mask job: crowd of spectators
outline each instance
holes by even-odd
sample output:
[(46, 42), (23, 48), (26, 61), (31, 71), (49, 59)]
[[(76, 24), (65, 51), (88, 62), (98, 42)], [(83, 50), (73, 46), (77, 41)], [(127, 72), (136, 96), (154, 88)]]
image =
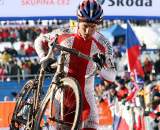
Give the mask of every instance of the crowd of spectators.
[[(18, 21), (20, 22), (14, 21), (9, 21), (1, 22), (0, 20), (0, 42), (4, 42), (8, 41), (12, 43), (13, 43), (16, 41), (31, 41), (33, 42), (37, 36), (41, 33), (46, 33), (50, 32), (54, 29), (56, 29), (59, 27), (64, 27), (68, 26), (69, 20), (59, 20), (45, 21), (45, 25), (44, 22), (39, 20), (40, 21)], [(139, 20), (141, 21), (135, 20), (137, 21), (131, 20), (130, 22), (135, 25), (140, 26), (152, 25), (152, 23), (159, 23), (159, 21), (153, 20)], [(100, 26), (101, 28), (108, 27), (109, 27), (114, 24), (118, 23), (121, 24), (126, 22), (122, 20), (104, 20), (104, 21)]]
[[(26, 80), (30, 78), (35, 78), (33, 77), (37, 74), (40, 67), (40, 65), (36, 57), (34, 58), (23, 58), (10, 57), (10, 56), (12, 55), (7, 54), (8, 58), (9, 56), (10, 58), (9, 59), (5, 59), (5, 62), (3, 59), (3, 61), (0, 65), (0, 80), (3, 81), (9, 81), (13, 80), (18, 82), (18, 80)], [(4, 55), (0, 56), (0, 59), (2, 56)]]
[(27, 26), (21, 26), (13, 27), (8, 26), (4, 27), (0, 27), (0, 42), (9, 42), (13, 43), (19, 41), (24, 41), (22, 42), (29, 41), (33, 42), (37, 36), (41, 33), (47, 33), (51, 31), (53, 29), (50, 26), (44, 27)]
[[(148, 117), (149, 117), (154, 120), (153, 121), (150, 125), (154, 125), (152, 126), (153, 130), (158, 130), (159, 128), (158, 126), (160, 118), (160, 55), (159, 51), (153, 52), (145, 52), (146, 48), (141, 48), (143, 49), (142, 54), (144, 57), (142, 64), (143, 70), (145, 74), (144, 77), (142, 77), (136, 76), (128, 72), (128, 70), (127, 66), (123, 66), (124, 68), (124, 72), (121, 76), (117, 76), (117, 80), (113, 83), (109, 83), (105, 81), (104, 81), (98, 77), (95, 83), (95, 94), (97, 98), (100, 102), (107, 102), (114, 114), (114, 110), (112, 110), (112, 106), (114, 106), (118, 103), (120, 103), (126, 107), (127, 107), (127, 110), (132, 110), (133, 115), (132, 113), (133, 118), (135, 118), (135, 113), (134, 112), (137, 108), (139, 112), (140, 113), (144, 113), (141, 115)], [(118, 48), (114, 48), (114, 52), (115, 62), (118, 63), (123, 56), (123, 52), (120, 52)], [(149, 53), (153, 53), (153, 55), (151, 56), (147, 54)], [(135, 128), (137, 126), (133, 126), (135, 130), (138, 130), (138, 128)], [(118, 67), (118, 64), (114, 64)], [(156, 57), (154, 56), (157, 55)]]
[[(135, 111), (138, 110), (140, 115), (142, 115), (142, 117), (140, 118), (148, 117), (152, 119), (153, 121), (152, 123), (146, 124), (147, 126), (152, 125), (152, 130), (158, 130), (159, 128), (158, 123), (159, 125), (160, 115), (160, 82), (158, 82), (153, 78), (149, 77), (148, 81), (147, 82), (141, 79), (137, 81), (135, 81), (135, 77), (129, 74), (131, 73), (126, 72), (125, 76), (121, 77), (117, 77), (116, 81), (113, 83), (109, 83), (97, 77), (99, 81), (95, 83), (95, 94), (98, 101), (99, 102), (106, 102), (106, 103), (110, 108), (115, 119), (116, 120), (115, 116), (117, 116), (115, 112), (115, 109), (117, 109), (117, 104), (121, 104), (122, 106), (126, 107), (127, 112), (128, 110), (128, 115), (125, 115), (133, 119), (132, 121), (136, 124), (136, 119)], [(138, 130), (143, 128), (141, 128), (135, 125), (133, 129)], [(118, 109), (118, 112), (122, 113), (124, 109)], [(129, 111), (133, 112), (131, 113), (133, 114), (129, 114)], [(128, 125), (134, 125), (130, 122), (131, 124)], [(121, 107), (120, 105), (118, 106)], [(119, 120), (121, 119), (120, 117)]]

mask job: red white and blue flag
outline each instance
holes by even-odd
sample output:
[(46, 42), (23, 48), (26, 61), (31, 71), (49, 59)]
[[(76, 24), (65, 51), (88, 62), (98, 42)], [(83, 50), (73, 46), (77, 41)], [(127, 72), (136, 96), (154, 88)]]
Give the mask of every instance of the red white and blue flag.
[(144, 77), (144, 74), (142, 66), (140, 60), (141, 51), (140, 50), (140, 43), (133, 30), (132, 29), (132, 28), (128, 22), (127, 23), (126, 38), (127, 53), (128, 57), (128, 63), (130, 71), (131, 72), (135, 74), (136, 75), (138, 75)]

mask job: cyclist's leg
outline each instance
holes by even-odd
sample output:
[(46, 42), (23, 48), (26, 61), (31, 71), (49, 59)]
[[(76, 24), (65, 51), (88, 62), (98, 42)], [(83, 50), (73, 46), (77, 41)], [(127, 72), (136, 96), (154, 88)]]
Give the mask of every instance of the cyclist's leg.
[(98, 109), (96, 103), (96, 101), (94, 95), (94, 88), (93, 88), (89, 86), (85, 86), (84, 91), (86, 99), (86, 100), (88, 103), (90, 107), (88, 118), (82, 121), (82, 127), (83, 129), (81, 130), (91, 130), (89, 129), (93, 130), (96, 130), (98, 126), (98, 119), (99, 121), (98, 113)]

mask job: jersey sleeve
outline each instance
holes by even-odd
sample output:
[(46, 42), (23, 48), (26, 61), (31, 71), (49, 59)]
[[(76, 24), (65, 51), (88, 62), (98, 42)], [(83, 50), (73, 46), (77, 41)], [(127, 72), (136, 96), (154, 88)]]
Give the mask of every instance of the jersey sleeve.
[(115, 67), (114, 65), (113, 50), (112, 46), (108, 39), (106, 39), (102, 34), (101, 39), (101, 41), (105, 49), (105, 56), (106, 58), (105, 67), (101, 69), (100, 74), (101, 77), (106, 80), (110, 82), (111, 82), (115, 81), (116, 73)]
[[(49, 41), (54, 41), (55, 35), (58, 34), (59, 36), (70, 33), (70, 30), (68, 29), (62, 29), (64, 28), (56, 30), (55, 30), (50, 33), (45, 34), (41, 34), (41, 35), (37, 37), (34, 43), (34, 46), (38, 56), (40, 58), (40, 62), (42, 58), (46, 56), (50, 46), (49, 44), (52, 43)], [(59, 39), (61, 39), (60, 37)]]
[[(45, 51), (48, 45), (48, 43), (46, 39), (45, 40), (45, 35), (42, 34), (36, 38), (34, 42), (34, 46), (37, 54), (40, 59), (44, 57), (46, 52)], [(45, 47), (44, 44), (46, 44), (46, 48), (43, 47)]]

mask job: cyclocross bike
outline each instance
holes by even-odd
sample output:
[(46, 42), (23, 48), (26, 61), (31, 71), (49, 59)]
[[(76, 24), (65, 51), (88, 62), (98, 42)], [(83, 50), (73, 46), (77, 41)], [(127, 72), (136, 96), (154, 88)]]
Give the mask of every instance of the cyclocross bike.
[[(87, 75), (86, 78), (90, 77), (96, 74), (98, 72), (96, 71), (100, 69), (100, 66), (93, 61), (92, 57), (90, 57), (74, 49), (67, 48), (63, 46), (58, 45), (57, 42), (57, 38), (55, 38), (54, 43), (53, 41), (46, 57), (45, 56), (43, 60), (47, 60), (53, 52), (53, 48), (56, 48), (60, 50), (60, 58), (57, 63), (50, 65), (54, 68), (56, 68), (56, 72), (53, 77), (50, 85), (44, 97), (42, 89), (43, 84), (45, 72), (42, 66), (41, 67), (39, 75), (33, 80), (29, 80), (24, 86), (19, 94), (18, 98), (17, 99), (16, 104), (11, 121), (10, 130), (18, 130), (22, 127), (25, 130), (42, 130), (46, 128), (51, 129), (62, 130), (78, 130), (80, 126), (80, 118), (82, 110), (82, 94), (80, 86), (77, 80), (72, 77), (67, 77), (64, 68), (66, 56), (69, 53), (85, 59), (93, 62), (95, 66), (95, 69), (92, 74)], [(73, 119), (68, 119), (72, 115)]]

